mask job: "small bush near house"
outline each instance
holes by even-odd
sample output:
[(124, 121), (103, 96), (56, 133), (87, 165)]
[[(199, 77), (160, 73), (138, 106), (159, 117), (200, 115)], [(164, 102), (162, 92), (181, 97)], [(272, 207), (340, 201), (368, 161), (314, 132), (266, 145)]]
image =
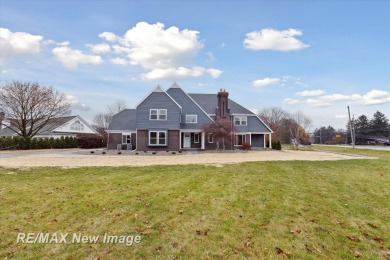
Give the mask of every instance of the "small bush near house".
[(278, 140), (277, 142), (276, 140), (276, 148), (275, 149), (277, 150), (281, 150), (282, 149), (281, 144), (282, 143)]
[(77, 143), (79, 148), (91, 149), (92, 148), (100, 148), (105, 147), (104, 139), (102, 136), (93, 134), (78, 134), (77, 137)]
[(157, 152), (152, 152), (152, 154), (157, 154)]
[(251, 149), (251, 145), (248, 143), (243, 143), (241, 147), (242, 150), (250, 150)]

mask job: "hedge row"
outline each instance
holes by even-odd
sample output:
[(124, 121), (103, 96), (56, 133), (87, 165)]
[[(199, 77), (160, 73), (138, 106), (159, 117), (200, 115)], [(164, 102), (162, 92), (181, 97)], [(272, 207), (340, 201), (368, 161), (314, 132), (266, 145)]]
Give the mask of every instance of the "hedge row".
[(0, 149), (51, 149), (74, 148), (78, 148), (77, 137), (65, 137), (61, 136), (60, 138), (42, 138), (20, 137), (6, 137), (4, 138), (0, 137)]

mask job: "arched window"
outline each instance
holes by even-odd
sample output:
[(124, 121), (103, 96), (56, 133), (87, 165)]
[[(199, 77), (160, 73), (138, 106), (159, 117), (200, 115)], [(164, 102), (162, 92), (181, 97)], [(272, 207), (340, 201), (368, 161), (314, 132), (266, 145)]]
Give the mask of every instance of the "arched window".
[(81, 121), (76, 120), (78, 121), (76, 121), (72, 124), (71, 125), (71, 130), (82, 131), (84, 130), (84, 125), (79, 122)]

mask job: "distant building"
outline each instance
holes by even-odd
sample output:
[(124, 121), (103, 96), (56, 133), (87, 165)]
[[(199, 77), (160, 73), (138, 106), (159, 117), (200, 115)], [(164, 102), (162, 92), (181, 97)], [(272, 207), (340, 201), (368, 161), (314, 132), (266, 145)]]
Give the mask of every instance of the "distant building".
[[(77, 115), (73, 116), (63, 117), (50, 119), (46, 125), (45, 124), (33, 138), (48, 138), (52, 137), (54, 138), (58, 138), (62, 136), (71, 136), (75, 137), (79, 134), (99, 134), (81, 117)], [(0, 137), (16, 136), (20, 136), (13, 130), (12, 130), (8, 120), (3, 117), (2, 122), (3, 127), (0, 131)]]

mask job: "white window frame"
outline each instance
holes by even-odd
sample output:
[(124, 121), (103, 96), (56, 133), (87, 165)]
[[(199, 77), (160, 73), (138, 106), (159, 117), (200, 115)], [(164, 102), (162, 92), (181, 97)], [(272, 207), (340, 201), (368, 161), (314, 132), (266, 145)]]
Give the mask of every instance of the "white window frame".
[[(122, 144), (126, 144), (131, 144), (131, 134), (122, 134)], [(127, 142), (127, 137), (129, 137), (130, 142), (128, 143)]]
[(194, 133), (194, 143), (199, 143), (199, 133)]
[[(167, 120), (167, 109), (150, 109), (149, 118), (149, 120)], [(153, 116), (156, 116), (156, 119), (152, 119), (152, 111), (156, 111), (156, 114), (153, 114)], [(161, 119), (161, 116), (165, 116), (165, 119)]]
[(208, 143), (213, 143), (213, 134), (209, 133), (208, 136)]
[[(167, 131), (150, 131), (149, 130), (148, 141), (149, 146), (167, 146)], [(150, 143), (151, 137), (151, 133), (156, 133), (156, 144), (152, 144)], [(164, 140), (165, 138), (165, 142), (164, 144), (160, 144), (160, 133), (164, 133), (165, 137)]]
[[(196, 124), (197, 122), (197, 115), (189, 114), (191, 115), (186, 115), (186, 123), (189, 124)], [(188, 120), (189, 117), (195, 117), (195, 121), (193, 122)]]
[[(234, 125), (239, 126), (246, 126), (247, 124), (247, 116), (234, 116)], [(236, 122), (237, 121), (240, 123), (236, 124)]]
[[(235, 146), (240, 146), (245, 143), (246, 143), (246, 134), (235, 134), (234, 143)], [(237, 142), (238, 140), (238, 136), (242, 136), (243, 137), (242, 140), (243, 140), (242, 144), (238, 144)]]

